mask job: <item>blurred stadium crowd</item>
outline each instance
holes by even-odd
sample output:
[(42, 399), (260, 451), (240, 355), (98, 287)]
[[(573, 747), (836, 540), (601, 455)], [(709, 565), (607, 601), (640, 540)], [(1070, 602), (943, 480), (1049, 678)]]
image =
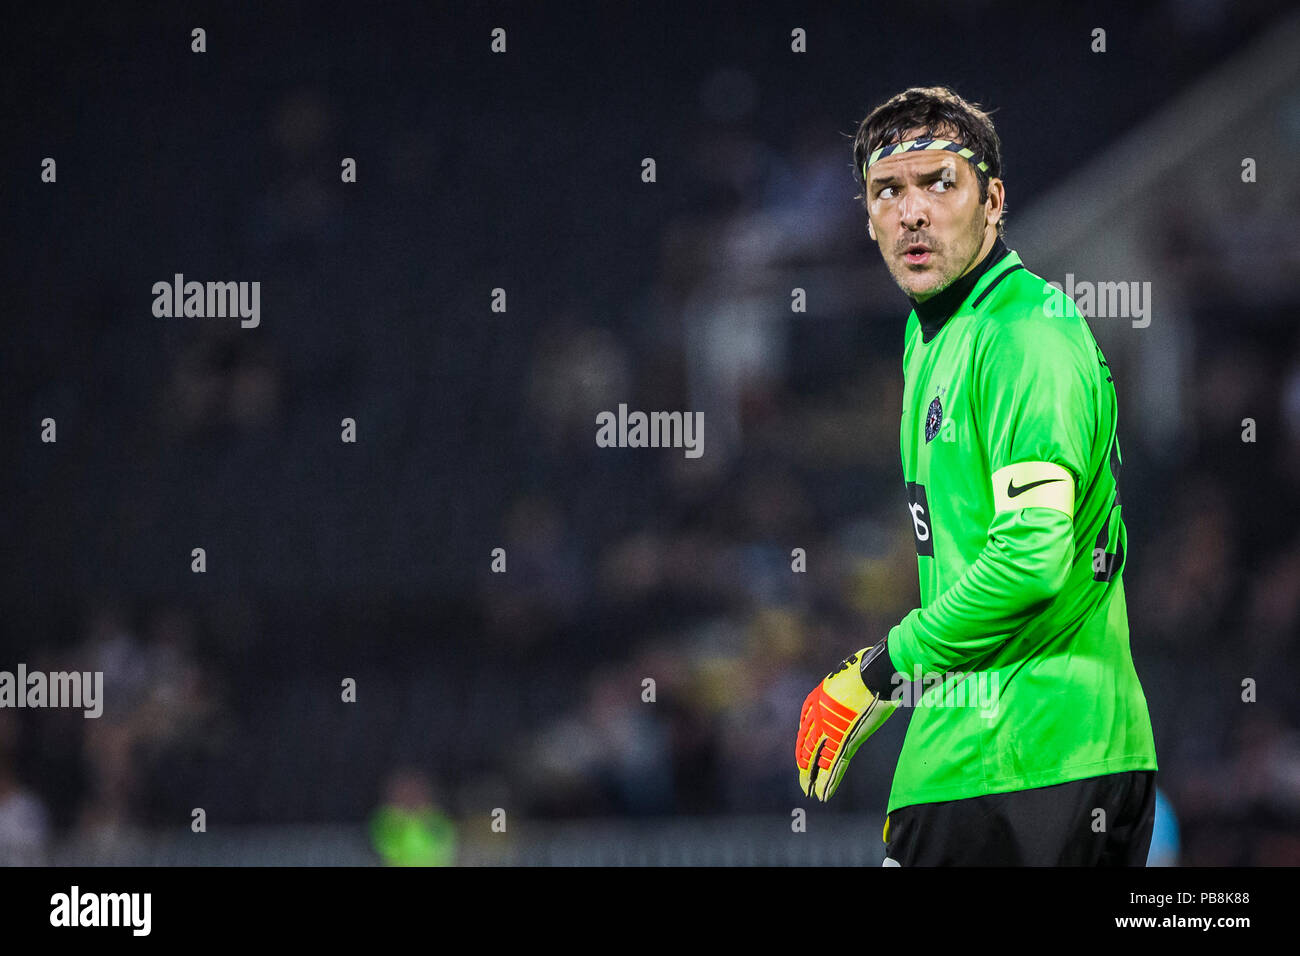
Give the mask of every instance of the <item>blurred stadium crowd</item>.
[[(17, 461), (8, 471), (2, 667), (104, 671), (106, 714), (0, 710), (0, 862), (42, 862), (56, 840), (107, 846), (138, 830), (188, 829), (194, 807), (216, 825), (366, 821), (383, 801), (438, 805), (462, 820), (500, 806), (526, 819), (788, 812), (799, 804), (792, 744), (802, 697), (842, 657), (879, 637), (917, 602), (916, 568), (898, 461), (903, 301), (867, 239), (848, 166), (853, 113), (893, 88), (771, 106), (771, 83), (704, 48), (678, 54), (700, 68), (575, 96), (628, 51), (606, 48), (547, 76), (553, 86), (521, 94), (532, 59), (501, 77), (469, 64), (418, 80), (431, 46), (453, 62), (445, 36), (396, 51), (389, 31), (359, 32), (321, 64), (299, 49), (269, 68), (244, 48), (192, 70), (184, 52), (164, 54), (133, 13), (109, 34), (127, 48), (116, 83), (85, 91), (84, 127), (63, 135), (60, 195), (16, 195), (13, 220), (50, 237), (40, 256), (21, 255), (4, 365)], [(1218, 235), (1172, 200), (1149, 235), (1183, 269), (1198, 306), (1187, 318), (1194, 359), (1182, 403), (1193, 441), (1153, 451), (1138, 441), (1145, 409), (1126, 402), (1125, 353), (1111, 354), (1120, 399), (1131, 643), (1155, 724), (1161, 787), (1178, 814), (1184, 865), (1300, 864), (1300, 695), (1294, 685), (1300, 624), (1300, 332), (1295, 325), (1296, 261), (1279, 281), (1276, 258), (1251, 254), (1261, 234), (1292, 243), (1298, 207), (1257, 209), (1248, 235)], [(1058, 172), (1035, 165), (1029, 144), (1073, 136), (1103, 144), (1143, 114), (1120, 70), (1092, 77), (1095, 116), (1044, 114), (1040, 96), (1013, 92), (1014, 65), (980, 64), (1006, 115), (1010, 246), (1017, 249), (1015, 212)], [(150, 284), (173, 274), (264, 281), (262, 328), (150, 316)], [(640, 409), (705, 409), (705, 454), (595, 447), (595, 413), (623, 402)], [(1181, 56), (1156, 61), (1151, 96), (1180, 89), (1272, 10), (1251, 3), (1235, 28), (1208, 3), (1170, 22)], [(906, 718), (895, 718), (860, 753), (830, 811), (882, 815)], [(227, 69), (263, 80), (222, 87), (211, 113), (246, 126), (252, 145), (215, 158), (198, 104)], [(648, 202), (624, 169), (657, 155), (663, 190)], [(333, 184), (339, 155), (362, 155), (355, 191)], [(1238, 289), (1272, 284), (1277, 294), (1241, 317)], [(58, 445), (41, 446), (31, 422), (58, 420)], [(91, 67), (72, 67), (51, 96), (71, 95)], [(73, 170), (112, 163), (117, 190)], [(789, 288), (810, 288), (810, 312), (789, 313)], [(339, 443), (341, 418), (357, 419), (359, 443)], [(509, 313), (487, 311), (494, 287), (508, 289)], [(18, 131), (35, 139), (41, 117), (21, 111)], [(1244, 416), (1259, 420), (1258, 443), (1239, 441)], [(208, 572), (191, 574), (190, 550), (206, 547)], [(494, 547), (506, 549), (508, 573), (488, 569)], [(340, 701), (344, 677), (357, 680), (357, 703)], [(806, 550), (807, 573), (791, 573), (792, 549)], [(868, 78), (829, 59), (827, 76)], [(1244, 679), (1258, 681), (1258, 701), (1241, 703)], [(391, 73), (351, 81), (381, 60)]]

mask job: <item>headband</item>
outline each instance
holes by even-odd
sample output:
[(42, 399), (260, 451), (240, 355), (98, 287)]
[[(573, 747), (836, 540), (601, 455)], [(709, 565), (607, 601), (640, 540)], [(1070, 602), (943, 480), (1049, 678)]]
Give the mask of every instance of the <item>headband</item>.
[(867, 162), (863, 164), (863, 180), (867, 180), (867, 169), (884, 158), (898, 153), (931, 150), (942, 150), (956, 153), (969, 161), (982, 172), (987, 173), (990, 167), (980, 155), (957, 142), (943, 139), (917, 139), (881, 147), (872, 152)]

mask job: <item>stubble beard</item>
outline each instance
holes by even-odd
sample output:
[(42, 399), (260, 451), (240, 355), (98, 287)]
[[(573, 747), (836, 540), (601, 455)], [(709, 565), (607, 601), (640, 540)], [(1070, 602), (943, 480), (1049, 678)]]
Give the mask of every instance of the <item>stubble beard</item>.
[[(908, 280), (919, 275), (912, 272), (905, 261), (891, 260), (891, 267), (900, 270), (895, 273), (895, 281), (909, 297), (918, 301), (924, 301), (941, 292), (947, 288), (974, 265), (982, 247), (985, 233), (984, 208), (981, 204), (976, 209), (968, 233), (974, 235), (973, 247), (967, 252), (962, 261), (952, 264), (946, 255), (940, 260), (947, 264), (947, 269), (940, 273), (940, 280), (931, 287), (917, 292), (913, 291)], [(946, 252), (946, 247), (932, 242), (932, 256)]]

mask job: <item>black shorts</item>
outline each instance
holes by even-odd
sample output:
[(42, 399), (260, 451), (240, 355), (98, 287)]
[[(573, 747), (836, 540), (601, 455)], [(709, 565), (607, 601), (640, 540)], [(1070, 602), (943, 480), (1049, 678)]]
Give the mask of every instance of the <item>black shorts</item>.
[(1128, 771), (1078, 780), (1062, 784), (942, 802), (904, 806), (888, 814), (885, 828), (886, 866), (1145, 866), (1150, 845), (1155, 813), (1155, 771)]

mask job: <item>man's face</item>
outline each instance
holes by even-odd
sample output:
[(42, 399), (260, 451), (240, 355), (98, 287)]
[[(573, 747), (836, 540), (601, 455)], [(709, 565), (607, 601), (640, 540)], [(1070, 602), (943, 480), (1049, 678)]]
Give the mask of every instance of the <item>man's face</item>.
[[(979, 185), (975, 171), (966, 159), (944, 151), (932, 150), (889, 156), (869, 168), (866, 192), (870, 237), (875, 240), (894, 279), (906, 294), (918, 301), (927, 300), (971, 269), (993, 244), (1002, 206), (1002, 182), (991, 178), (986, 203), (979, 203)], [(914, 130), (903, 139), (918, 138)]]

